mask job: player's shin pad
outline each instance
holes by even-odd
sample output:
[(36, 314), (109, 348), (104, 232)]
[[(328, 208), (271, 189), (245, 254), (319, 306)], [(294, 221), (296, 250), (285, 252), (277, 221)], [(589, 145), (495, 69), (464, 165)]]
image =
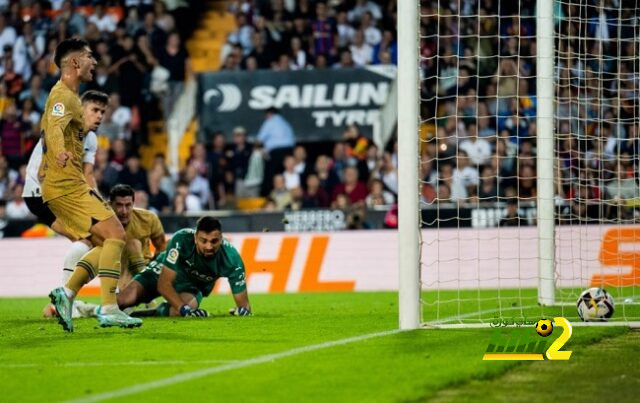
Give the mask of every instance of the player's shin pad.
[(93, 278), (96, 276), (96, 267), (98, 266), (100, 254), (102, 253), (102, 247), (95, 247), (83, 256), (82, 260), (78, 262), (73, 273), (65, 285), (68, 288), (72, 290), (77, 294), (80, 289)]
[(101, 303), (103, 306), (112, 305), (117, 305), (115, 292), (120, 274), (121, 265), (120, 261), (125, 242), (117, 239), (108, 239), (104, 241), (102, 253), (100, 255), (98, 274), (100, 278), (101, 288)]

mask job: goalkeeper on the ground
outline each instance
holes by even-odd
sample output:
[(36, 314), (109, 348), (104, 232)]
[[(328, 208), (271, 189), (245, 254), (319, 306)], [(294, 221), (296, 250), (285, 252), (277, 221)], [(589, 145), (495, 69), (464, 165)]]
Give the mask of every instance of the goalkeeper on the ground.
[(170, 240), (166, 250), (148, 265), (145, 270), (134, 276), (133, 281), (117, 296), (118, 306), (122, 309), (149, 302), (161, 295), (166, 301), (158, 306), (152, 313), (157, 316), (208, 316), (207, 312), (200, 308), (201, 298), (210, 294), (218, 278), (223, 277), (228, 279), (236, 306), (229, 312), (233, 315), (244, 316), (252, 314), (246, 289), (245, 270), (244, 264), (237, 250), (227, 241), (223, 239), (219, 219), (205, 215), (198, 220), (196, 229), (183, 229), (176, 232)]

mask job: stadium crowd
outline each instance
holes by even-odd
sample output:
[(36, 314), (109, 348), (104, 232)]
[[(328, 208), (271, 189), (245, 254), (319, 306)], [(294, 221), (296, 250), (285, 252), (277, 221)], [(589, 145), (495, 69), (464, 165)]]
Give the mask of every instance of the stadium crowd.
[[(394, 205), (397, 194), (397, 157), (394, 139), (381, 151), (358, 126), (347, 127), (328, 153), (318, 153), (313, 145), (297, 142), (295, 132), (278, 110), (267, 111), (260, 133), (248, 133), (240, 126), (232, 133), (233, 143), (225, 143), (225, 133), (218, 133), (207, 143), (195, 143), (185, 169), (177, 176), (170, 175), (164, 155), (157, 155), (150, 169), (143, 169), (136, 147), (145, 142), (145, 122), (170, 111), (172, 96), (153, 92), (153, 71), (157, 65), (170, 69), (169, 92), (175, 94), (189, 71), (188, 56), (182, 44), (188, 34), (179, 29), (173, 1), (132, 0), (103, 2), (60, 0), (49, 3), (25, 0), (0, 2), (0, 58), (0, 98), (2, 153), (0, 160), (0, 204), (9, 216), (22, 216), (19, 191), (26, 156), (38, 137), (38, 123), (47, 92), (57, 79), (50, 53), (61, 38), (78, 34), (89, 40), (99, 62), (94, 82), (88, 88), (109, 92), (112, 104), (98, 134), (109, 138), (109, 148), (100, 148), (96, 160), (96, 174), (102, 193), (118, 181), (135, 187), (137, 204), (164, 214), (235, 207), (236, 198), (265, 196), (264, 210), (333, 206), (338, 208)], [(534, 3), (525, 1), (468, 0), (462, 1), (421, 1), (421, 84), (423, 205), (439, 202), (478, 203), (535, 201), (536, 194), (536, 55)], [(603, 216), (602, 210), (589, 207), (606, 198), (614, 207), (638, 196), (637, 172), (638, 122), (633, 117), (633, 90), (638, 77), (633, 61), (635, 47), (616, 43), (619, 38), (633, 44), (633, 29), (617, 29), (614, 11), (569, 1), (561, 5), (556, 26), (565, 40), (558, 41), (557, 80), (557, 115), (558, 141), (556, 195), (568, 216)], [(222, 50), (223, 70), (280, 70), (338, 68), (397, 63), (396, 20), (397, 0), (230, 0), (227, 9), (235, 15), (237, 27)], [(631, 214), (633, 210), (613, 208), (603, 214)], [(586, 47), (593, 50), (573, 59), (571, 53)], [(619, 55), (630, 61), (618, 64), (612, 59)], [(621, 105), (612, 102), (622, 90)]]

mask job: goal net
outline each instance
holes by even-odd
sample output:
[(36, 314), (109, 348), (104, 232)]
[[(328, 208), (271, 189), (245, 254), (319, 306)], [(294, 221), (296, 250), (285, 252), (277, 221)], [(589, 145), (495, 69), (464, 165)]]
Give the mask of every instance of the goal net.
[[(490, 322), (497, 317), (565, 317), (573, 323), (579, 320), (575, 304), (583, 289), (603, 286), (615, 299), (615, 312), (610, 323), (640, 320), (640, 225), (636, 225), (640, 195), (638, 183), (640, 76), (640, 12), (637, 1), (609, 0), (516, 1), (494, 0), (438, 0), (419, 2), (418, 53), (420, 78), (419, 101), (419, 191), (420, 305), (422, 323), (471, 325)], [(405, 133), (400, 125), (399, 137)]]

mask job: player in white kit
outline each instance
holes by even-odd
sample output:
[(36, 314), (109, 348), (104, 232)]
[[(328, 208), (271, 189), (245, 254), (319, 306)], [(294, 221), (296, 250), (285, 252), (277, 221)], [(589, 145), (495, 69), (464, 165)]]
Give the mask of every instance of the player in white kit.
[[(42, 139), (40, 139), (34, 148), (27, 166), (23, 197), (28, 208), (38, 219), (38, 221), (47, 225), (55, 231), (71, 240), (72, 244), (64, 258), (62, 284), (65, 284), (72, 273), (77, 263), (92, 247), (91, 241), (87, 239), (76, 239), (68, 233), (42, 199), (39, 175), (40, 166), (42, 161)], [(83, 110), (84, 128), (86, 135), (84, 141), (83, 168), (85, 178), (89, 186), (97, 190), (97, 185), (93, 173), (97, 148), (97, 137), (94, 131), (99, 127), (104, 116), (109, 99), (107, 94), (97, 91), (86, 91), (81, 98)], [(73, 307), (74, 316), (80, 316), (84, 303), (77, 300)], [(51, 316), (55, 314), (51, 309), (51, 305), (47, 305), (43, 311), (44, 316)]]

